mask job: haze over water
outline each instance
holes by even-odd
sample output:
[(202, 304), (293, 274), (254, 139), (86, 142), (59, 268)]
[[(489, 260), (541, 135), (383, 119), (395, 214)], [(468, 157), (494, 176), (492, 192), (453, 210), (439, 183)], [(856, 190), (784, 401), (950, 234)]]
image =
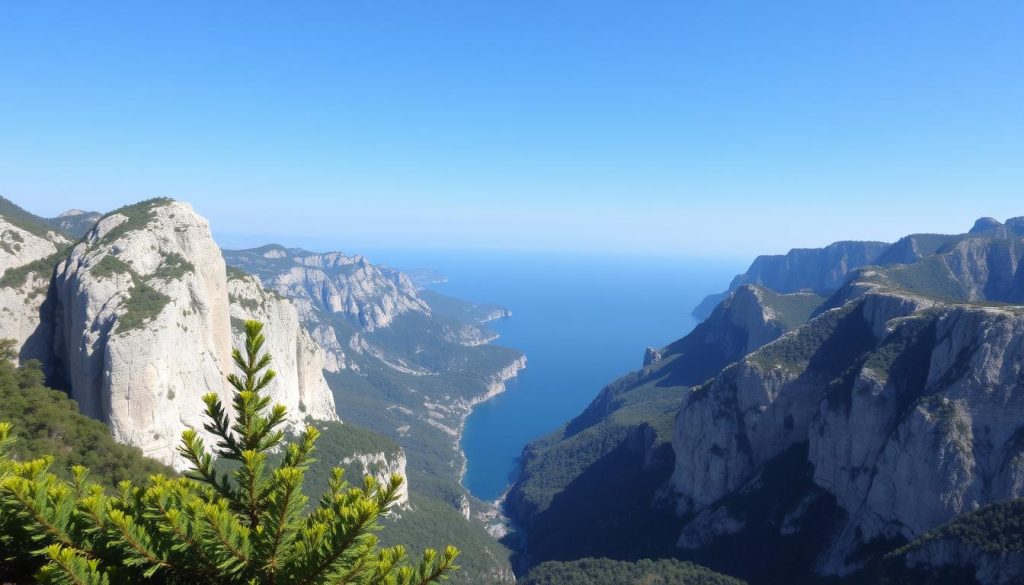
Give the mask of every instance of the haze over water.
[(697, 322), (689, 313), (705, 294), (724, 290), (733, 274), (742, 270), (741, 263), (643, 257), (490, 252), (486, 253), (448, 253), (437, 255), (373, 255), (403, 268), (430, 267), (443, 273), (450, 282), (431, 287), (445, 294), (477, 302), (496, 303), (511, 309), (513, 317), (489, 324), (502, 337), (494, 343), (522, 350), (528, 358), (528, 368), (509, 384), (507, 392), (478, 406), (468, 420), (462, 444), (469, 462), (464, 484), (476, 496), (487, 501), (498, 498), (508, 485), (523, 447), (529, 442), (555, 430), (582, 411), (608, 382), (641, 366), (644, 349), (648, 346), (661, 347), (689, 332)]

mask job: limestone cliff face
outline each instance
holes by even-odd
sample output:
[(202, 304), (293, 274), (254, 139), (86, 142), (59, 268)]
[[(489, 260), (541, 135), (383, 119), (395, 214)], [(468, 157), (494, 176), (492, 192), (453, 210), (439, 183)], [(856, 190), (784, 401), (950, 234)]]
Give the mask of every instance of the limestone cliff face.
[(0, 338), (16, 340), (20, 359), (38, 359), (45, 363), (49, 361), (51, 321), (44, 318), (44, 306), (47, 301), (52, 274), (58, 250), (69, 244), (68, 240), (57, 232), (38, 229), (30, 231), (0, 215)]
[[(385, 483), (390, 481), (391, 476), (396, 474), (407, 478), (406, 466), (407, 460), (404, 452), (400, 450), (396, 453), (375, 452), (369, 453), (356, 453), (343, 459), (338, 463), (345, 467), (355, 465), (359, 467), (361, 476), (373, 476), (378, 482)], [(409, 502), (408, 479), (399, 488), (398, 497), (395, 504), (398, 509), (409, 509)]]
[(296, 309), (289, 301), (263, 288), (258, 279), (252, 276), (232, 276), (228, 281), (233, 343), (236, 348), (244, 344), (245, 335), (243, 321), (257, 320), (267, 324), (265, 349), (273, 356), (272, 368), (278, 373), (268, 390), (275, 404), (284, 404), (291, 415), (293, 428), (301, 425), (306, 416), (319, 420), (337, 420), (337, 413), (332, 393), (323, 375), (326, 357), (323, 350), (301, 324)]
[(419, 297), (416, 287), (408, 277), (397, 271), (372, 265), (362, 256), (347, 256), (339, 252), (319, 254), (276, 246), (266, 246), (252, 250), (226, 252), (232, 264), (259, 276), (266, 286), (295, 301), (304, 320), (316, 320), (315, 312), (320, 311), (341, 315), (355, 327), (364, 331), (371, 331), (390, 325), (397, 316), (410, 312), (430, 314), (430, 307)]
[(186, 204), (156, 199), (113, 213), (101, 220), (58, 266), (55, 284), (57, 303), (55, 353), (61, 361), (73, 395), (83, 412), (108, 424), (116, 440), (141, 447), (146, 455), (177, 466), (184, 464), (174, 448), (185, 427), (202, 428), (203, 394), (216, 391), (226, 402), (230, 397), (223, 379), (230, 361), (231, 340), (225, 266), (206, 222)]
[[(271, 391), (275, 400), (288, 406), (294, 427), (308, 416), (325, 420), (336, 420), (332, 396), (322, 376), (323, 353), (300, 326), (295, 308), (261, 289), (254, 278), (235, 279), (229, 287), (224, 260), (210, 233), (208, 223), (186, 204), (167, 200), (151, 200), (113, 212), (100, 220), (57, 267), (54, 281), (55, 315), (54, 352), (70, 390), (83, 412), (108, 424), (116, 440), (140, 447), (146, 455), (181, 468), (185, 463), (175, 451), (184, 428), (202, 429), (204, 407), (200, 397), (214, 391), (229, 403), (231, 394), (224, 376), (234, 369), (230, 357), (233, 339), (230, 319), (258, 318), (267, 324), (268, 348), (274, 355), (278, 378)], [(234, 307), (229, 302), (229, 295), (236, 299)]]
[(791, 293), (801, 291), (808, 291), (819, 294), (829, 294), (841, 287), (853, 269), (876, 263), (880, 255), (888, 249), (890, 245), (882, 242), (841, 241), (818, 249), (794, 249), (783, 255), (766, 255), (757, 257), (745, 273), (736, 276), (725, 293), (711, 295), (702, 301), (694, 311), (694, 315), (702, 319), (708, 317), (716, 305), (732, 291), (745, 284), (752, 284), (764, 287), (779, 293)]
[(817, 560), (816, 571), (825, 574), (845, 574), (858, 567), (857, 549), (876, 539), (909, 539), (985, 503), (1024, 496), (1024, 472), (1022, 468), (1024, 396), (1018, 382), (1024, 370), (1024, 315), (1015, 309), (942, 304), (926, 298), (879, 289), (822, 314), (797, 331), (791, 332), (727, 369), (708, 384), (691, 392), (679, 412), (672, 443), (677, 462), (671, 483), (678, 497), (679, 513), (695, 518), (679, 542), (690, 549), (708, 545), (719, 537), (742, 529), (743, 519), (716, 503), (754, 481), (761, 469), (795, 445), (806, 443), (815, 485), (833, 496), (844, 518)]
[(65, 237), (54, 231), (45, 232), (41, 234), (26, 230), (0, 215), (0, 275), (12, 268), (16, 268), (53, 255), (58, 251), (58, 247), (69, 243)]

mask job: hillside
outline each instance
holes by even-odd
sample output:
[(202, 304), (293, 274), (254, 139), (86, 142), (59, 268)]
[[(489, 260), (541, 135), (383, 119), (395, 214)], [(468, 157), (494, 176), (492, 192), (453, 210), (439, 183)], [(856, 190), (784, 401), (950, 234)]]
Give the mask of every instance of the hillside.
[[(649, 350), (646, 367), (606, 388), (582, 415), (560, 432), (525, 448), (522, 475), (509, 496), (509, 510), (525, 527), (525, 564), (600, 555), (631, 559), (661, 549), (661, 556), (683, 557), (756, 583), (825, 582), (828, 575), (856, 578), (888, 552), (982, 505), (1020, 497), (1020, 413), (1024, 411), (1024, 395), (1019, 393), (1019, 372), (1024, 371), (1024, 311), (1019, 268), (1024, 251), (1020, 219), (1005, 222), (983, 221), (969, 233), (952, 236), (910, 236), (879, 252), (887, 264), (836, 272), (835, 265), (851, 265), (848, 242), (819, 253), (804, 251), (761, 264), (760, 281), (774, 282), (762, 272), (768, 266), (783, 266), (782, 290), (760, 291), (761, 315), (773, 314), (776, 327), (766, 327), (766, 319), (722, 319), (729, 314), (758, 315), (740, 308), (755, 289), (738, 288), (690, 335), (661, 350)], [(794, 287), (815, 282), (834, 288), (830, 297), (782, 295)], [(611, 511), (606, 521), (569, 523), (582, 507)], [(945, 555), (953, 574), (972, 566), (978, 555)], [(643, 542), (635, 537), (647, 528), (653, 537)]]

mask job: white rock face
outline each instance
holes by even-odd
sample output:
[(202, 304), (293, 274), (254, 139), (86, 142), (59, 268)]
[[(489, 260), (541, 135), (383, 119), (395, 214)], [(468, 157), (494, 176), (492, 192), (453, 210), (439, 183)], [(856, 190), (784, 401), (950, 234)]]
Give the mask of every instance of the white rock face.
[(336, 252), (325, 254), (307, 256), (301, 259), (304, 268), (296, 268), (279, 278), (275, 284), (276, 288), (286, 287), (287, 291), (282, 294), (295, 294), (297, 287), (313, 298), (321, 299), (324, 307), (331, 312), (344, 314), (367, 331), (389, 326), (396, 316), (412, 311), (429, 314), (430, 310), (426, 303), (419, 298), (416, 289), (406, 276), (394, 271), (385, 272), (373, 266), (361, 256), (349, 257)]
[(368, 453), (357, 453), (343, 459), (339, 464), (348, 466), (358, 463), (362, 470), (362, 475), (370, 475), (382, 483), (388, 483), (394, 473), (406, 478), (399, 490), (395, 506), (401, 509), (410, 509), (409, 501), (408, 482), (406, 470), (407, 462), (404, 451), (398, 451), (398, 453), (390, 455), (384, 452)]
[[(58, 267), (55, 286), (58, 299), (56, 353), (62, 360), (72, 393), (83, 412), (108, 424), (116, 440), (140, 447), (146, 455), (180, 467), (185, 464), (175, 450), (182, 431), (189, 427), (202, 429), (203, 394), (218, 392), (226, 402), (230, 397), (224, 378), (230, 358), (231, 343), (225, 266), (206, 221), (185, 204), (174, 202), (153, 205), (149, 211), (134, 211), (135, 221), (118, 212), (103, 219)], [(167, 271), (169, 258), (180, 259), (175, 265), (181, 270)], [(147, 318), (133, 327), (130, 319)]]
[(0, 277), (9, 269), (22, 266), (47, 257), (56, 253), (59, 245), (65, 245), (70, 242), (55, 232), (49, 232), (46, 238), (38, 236), (7, 221), (4, 217), (0, 215)]
[[(691, 393), (677, 417), (673, 444), (677, 463), (671, 482), (677, 494), (680, 514), (699, 513), (751, 481), (760, 467), (796, 443), (807, 442), (814, 483), (833, 495), (849, 518), (818, 562), (817, 570), (824, 574), (846, 574), (857, 567), (849, 553), (874, 538), (914, 537), (986, 503), (1024, 496), (1024, 391), (1019, 384), (1024, 374), (1024, 313), (1012, 308), (990, 308), (964, 305), (938, 306), (933, 301), (876, 290), (842, 308), (834, 309), (814, 319), (819, 343), (832, 338), (828, 358), (818, 362), (797, 352), (808, 331), (793, 331), (723, 371), (712, 383)], [(737, 529), (736, 518), (721, 518), (722, 507), (701, 515), (684, 531), (679, 545), (694, 548)], [(838, 384), (835, 378), (854, 365), (848, 388)]]
[[(33, 358), (44, 360), (49, 354), (49, 337), (42, 329), (49, 329), (41, 321), (42, 306), (46, 299), (51, 278), (52, 266), (29, 273), (6, 286), (0, 287), (0, 338), (14, 339), (20, 349), (20, 358), (25, 359)], [(0, 278), (9, 271), (56, 254), (58, 247), (68, 244), (66, 239), (54, 232), (49, 232), (46, 238), (40, 237), (13, 224), (0, 216)]]
[[(867, 369), (859, 375), (848, 411), (823, 408), (810, 433), (810, 459), (815, 465), (815, 483), (831, 491), (852, 517), (821, 563), (822, 573), (846, 573), (856, 567), (845, 562), (845, 554), (856, 540), (900, 536), (911, 539), (951, 519), (988, 503), (1024, 496), (1024, 423), (1019, 416), (1024, 410), (1024, 393), (1018, 383), (1024, 373), (1024, 316), (1011, 310), (956, 307), (944, 309), (933, 322), (935, 342), (927, 347), (921, 389), (910, 388), (902, 377), (893, 379)], [(921, 395), (904, 414), (907, 393), (917, 390)]]
[(354, 326), (364, 331), (371, 331), (388, 326), (400, 315), (411, 312), (430, 314), (430, 307), (420, 298), (413, 282), (404, 274), (388, 268), (374, 266), (361, 256), (348, 256), (339, 252), (318, 254), (297, 250), (291, 250), (275, 246), (258, 254), (252, 251), (230, 252), (232, 263), (251, 273), (260, 275), (265, 285), (295, 302), (303, 321), (318, 321), (316, 313), (320, 311), (341, 315)]
[(224, 376), (234, 369), (230, 356), (232, 345), (231, 316), (265, 318), (269, 348), (274, 354), (279, 378), (272, 391), (276, 400), (289, 406), (296, 425), (307, 416), (336, 421), (332, 398), (320, 371), (324, 358), (313, 340), (300, 329), (295, 309), (285, 301), (266, 296), (254, 280), (234, 283), (232, 293), (256, 305), (231, 307), (224, 259), (210, 234), (208, 223), (186, 204), (165, 200), (134, 205), (102, 219), (58, 266), (54, 287), (56, 303), (54, 352), (83, 412), (108, 424), (116, 440), (140, 447), (146, 455), (180, 468), (186, 464), (176, 451), (182, 431), (191, 427), (201, 431), (204, 421), (202, 395), (217, 392), (227, 404), (232, 394)]
[(228, 280), (233, 343), (236, 348), (244, 344), (245, 332), (241, 322), (248, 320), (258, 320), (265, 324), (265, 350), (273, 356), (272, 367), (278, 374), (267, 389), (275, 404), (283, 404), (288, 408), (293, 430), (300, 431), (307, 416), (317, 420), (338, 420), (333, 395), (323, 375), (325, 354), (301, 324), (296, 310), (289, 301), (263, 289), (257, 277), (247, 276), (240, 278), (232, 278)]
[(45, 314), (44, 305), (48, 297), (48, 291), (51, 281), (51, 270), (29, 272), (21, 285), (10, 287), (0, 287), (0, 339), (14, 339), (17, 343), (20, 359), (39, 359), (49, 370), (51, 353), (52, 319), (43, 319)]

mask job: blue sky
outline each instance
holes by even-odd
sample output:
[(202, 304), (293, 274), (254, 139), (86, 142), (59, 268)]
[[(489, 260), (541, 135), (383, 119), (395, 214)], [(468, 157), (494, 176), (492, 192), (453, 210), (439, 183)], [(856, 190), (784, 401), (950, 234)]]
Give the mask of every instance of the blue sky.
[(1024, 215), (1024, 2), (787, 2), (419, 1), (265, 3), (251, 2), (156, 3), (8, 2), (0, 4), (0, 193), (38, 213), (53, 214), (71, 206), (103, 210), (162, 194), (189, 201), (211, 221), (219, 241), (231, 246), (274, 241), (350, 250), (387, 247), (552, 250), (736, 257), (846, 239), (890, 239), (913, 231), (963, 231), (979, 215)]

